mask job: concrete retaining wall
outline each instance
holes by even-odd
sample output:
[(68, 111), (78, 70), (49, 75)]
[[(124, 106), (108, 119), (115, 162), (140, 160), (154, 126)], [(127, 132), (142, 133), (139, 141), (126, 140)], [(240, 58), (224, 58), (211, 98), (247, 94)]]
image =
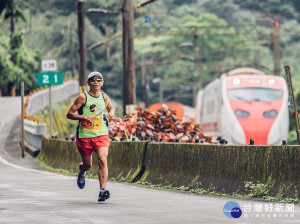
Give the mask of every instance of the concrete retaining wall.
[[(169, 184), (179, 187), (183, 186), (194, 188), (212, 188), (219, 192), (230, 193), (238, 191), (245, 192), (245, 182), (262, 183), (269, 185), (269, 194), (274, 196), (280, 193), (290, 197), (300, 197), (300, 146), (238, 146), (216, 145), (193, 144), (140, 142), (112, 142), (108, 157), (109, 177), (122, 178), (130, 182), (135, 181), (145, 181), (155, 184)], [(55, 168), (62, 168), (77, 171), (79, 162), (81, 161), (79, 153), (77, 151), (75, 142), (53, 139), (44, 138), (41, 151), (39, 158)], [(93, 169), (90, 171), (97, 175), (98, 169), (96, 153), (93, 158)]]
[[(145, 142), (111, 142), (108, 159), (109, 176), (118, 179), (123, 178), (127, 181), (132, 182), (137, 175), (140, 171), (142, 167), (143, 153)], [(77, 149), (76, 143), (73, 141), (69, 141), (44, 137), (42, 143), (42, 149), (38, 157), (39, 159), (43, 160), (46, 164), (55, 168), (61, 168), (66, 169), (72, 171), (78, 171), (78, 166), (81, 161), (80, 155)], [(96, 175), (98, 174), (98, 162), (96, 153), (93, 153), (93, 164), (91, 170), (89, 171)]]
[[(109, 172), (109, 176), (119, 179), (120, 178), (124, 178), (131, 183), (139, 173), (142, 168), (143, 158), (143, 153), (145, 142), (112, 142), (109, 151), (108, 162)], [(98, 164), (93, 164), (94, 168)]]
[(171, 184), (178, 187), (182, 186), (191, 187), (209, 188), (213, 187), (219, 192), (231, 193), (239, 190), (243, 193), (245, 182), (264, 183), (270, 185), (270, 194), (275, 195), (279, 192), (293, 196), (297, 193), (300, 197), (300, 146), (234, 146), (190, 144), (151, 143), (147, 148), (145, 163), (146, 169), (140, 181), (146, 181), (155, 184), (163, 183), (164, 184)]
[(45, 162), (48, 165), (55, 168), (59, 168), (66, 169), (68, 170), (77, 172), (78, 170), (78, 165), (81, 160), (80, 154), (77, 152), (76, 143), (72, 141), (68, 141), (57, 139), (53, 139), (45, 137), (43, 137), (42, 142), (42, 147), (41, 151), (38, 156), (38, 158)]

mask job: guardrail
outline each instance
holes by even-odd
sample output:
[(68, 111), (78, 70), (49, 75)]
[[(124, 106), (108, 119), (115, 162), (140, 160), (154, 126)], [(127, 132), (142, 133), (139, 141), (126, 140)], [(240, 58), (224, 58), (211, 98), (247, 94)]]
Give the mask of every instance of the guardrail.
[[(61, 85), (52, 87), (52, 103), (60, 102), (61, 101), (65, 100), (71, 96), (75, 95), (79, 93), (79, 82), (76, 80), (71, 80), (66, 82)], [(28, 115), (33, 115), (39, 111), (49, 106), (49, 89), (45, 89), (30, 95), (28, 105), (26, 109)]]
[(26, 143), (25, 146), (27, 152), (31, 152), (29, 153), (33, 156), (37, 156), (41, 148), (42, 144), (42, 139), (43, 137), (46, 133), (46, 125), (44, 124), (37, 124), (36, 122), (25, 119), (24, 122), (24, 138)]
[[(46, 124), (40, 124), (36, 122), (30, 120), (24, 119), (24, 128), (25, 148), (27, 152), (34, 156), (38, 154), (41, 149), (42, 145), (42, 139), (44, 135), (46, 135)], [(52, 99), (52, 103), (59, 102), (65, 100), (70, 97), (79, 94), (79, 82), (76, 80), (69, 80), (61, 85), (52, 87), (51, 93)], [(28, 104), (26, 108), (26, 113), (32, 116), (39, 111), (48, 107), (49, 107), (49, 89), (44, 89), (33, 94), (29, 97)]]

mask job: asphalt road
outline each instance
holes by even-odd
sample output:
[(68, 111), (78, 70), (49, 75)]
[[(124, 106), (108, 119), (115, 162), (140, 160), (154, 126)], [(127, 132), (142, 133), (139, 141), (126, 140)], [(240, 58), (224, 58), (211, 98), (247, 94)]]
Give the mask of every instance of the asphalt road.
[[(111, 198), (103, 203), (98, 203), (97, 199), (99, 187), (98, 181), (88, 179), (84, 190), (78, 189), (76, 183), (76, 178), (47, 172), (41, 169), (27, 153), (25, 158), (21, 158), (21, 150), (18, 144), (19, 139), (18, 134), (20, 130), (20, 98), (0, 98), (0, 216), (0, 223), (120, 223), (140, 224), (145, 223), (153, 224), (158, 223), (233, 223), (300, 223), (300, 206), (290, 204), (249, 200), (239, 200), (231, 198), (211, 197), (173, 191), (154, 189), (126, 183), (109, 182), (107, 188), (111, 193)], [(243, 214), (238, 218), (229, 218), (223, 213), (224, 205), (230, 201), (238, 202)]]

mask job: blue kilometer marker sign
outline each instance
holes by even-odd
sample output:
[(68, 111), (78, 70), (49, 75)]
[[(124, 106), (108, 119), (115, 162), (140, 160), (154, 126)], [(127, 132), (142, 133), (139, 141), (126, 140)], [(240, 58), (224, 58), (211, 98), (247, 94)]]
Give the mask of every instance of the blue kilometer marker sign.
[(61, 85), (63, 82), (63, 77), (62, 72), (40, 72), (42, 73), (37, 73), (37, 85), (40, 86), (46, 86), (57, 85)]
[(148, 14), (146, 17), (145, 15), (145, 23), (151, 23), (151, 18)]

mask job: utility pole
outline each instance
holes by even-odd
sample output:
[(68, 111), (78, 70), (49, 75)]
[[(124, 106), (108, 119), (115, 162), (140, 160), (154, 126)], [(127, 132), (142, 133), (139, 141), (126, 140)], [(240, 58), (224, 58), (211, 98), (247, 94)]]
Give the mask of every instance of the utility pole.
[(143, 100), (145, 104), (146, 109), (148, 106), (148, 92), (147, 87), (148, 83), (147, 85), (146, 69), (146, 64), (144, 63), (141, 64), (142, 78), (142, 82), (143, 96)]
[[(149, 103), (148, 102), (148, 97), (149, 85), (147, 81), (147, 76), (146, 72), (147, 70), (147, 66), (150, 66), (158, 64), (164, 64), (160, 62), (148, 61), (150, 62), (142, 62), (136, 65), (141, 66), (141, 74), (142, 72), (141, 82), (143, 91), (143, 95), (142, 99), (143, 99), (145, 103), (145, 107), (147, 108)], [(163, 90), (163, 81), (161, 78), (157, 77), (152, 80), (153, 83), (159, 83), (159, 102), (163, 102), (164, 101)]]
[(86, 70), (86, 49), (85, 30), (85, 15), (84, 4), (84, 0), (78, 0), (77, 3), (78, 30), (79, 50), (78, 48), (79, 56), (79, 92), (81, 93), (86, 90), (85, 80), (86, 76), (85, 74)]
[(255, 67), (260, 68), (261, 66), (260, 60), (261, 62), (260, 55), (260, 51), (259, 50), (255, 50), (254, 52), (255, 56), (254, 59), (254, 63)]
[(24, 82), (22, 79), (21, 84), (21, 142), (22, 158), (26, 157), (25, 156), (24, 149)]
[(109, 59), (110, 57), (110, 40), (109, 42), (110, 38), (110, 29), (108, 26), (106, 29), (106, 39), (107, 37), (106, 41), (107, 39), (106, 47), (107, 51), (106, 52), (106, 59)]
[(163, 81), (164, 80), (160, 79), (159, 86), (159, 101), (162, 102), (164, 101), (164, 95), (163, 92), (164, 94), (163, 87)]
[[(195, 27), (194, 34), (194, 41), (195, 55), (195, 59), (197, 66), (198, 75), (200, 84), (202, 85), (203, 81), (202, 76), (202, 66), (200, 60), (199, 40), (198, 37), (198, 27)], [(196, 90), (196, 83), (195, 83), (192, 88), (193, 88), (193, 106), (196, 106), (197, 91)]]
[(73, 44), (74, 44), (72, 31), (71, 26), (71, 22), (68, 22), (68, 26), (69, 40), (69, 57), (71, 69), (72, 78), (76, 77), (75, 76), (75, 72), (74, 57), (74, 49)]
[(200, 54), (199, 51), (200, 53), (199, 47), (198, 32), (198, 27), (195, 27), (194, 32), (194, 43), (195, 55), (195, 59), (197, 66), (198, 75), (201, 81), (201, 75), (202, 77), (201, 72), (202, 74), (201, 69)]
[(163, 80), (161, 78), (157, 77), (158, 78), (155, 78), (151, 81), (154, 83), (159, 83), (159, 102), (163, 102), (164, 100), (164, 96), (163, 92), (164, 94), (163, 85)]
[(14, 0), (11, 0), (11, 5), (12, 5), (10, 13), (10, 29), (11, 35), (15, 30), (14, 15), (15, 14), (14, 9), (13, 5), (14, 7)]
[[(130, 113), (135, 113), (136, 101), (135, 71), (134, 52), (134, 27), (133, 23), (134, 17), (134, 9), (142, 7), (157, 0), (147, 0), (141, 3), (134, 7), (132, 4), (132, 0), (122, 0), (122, 6), (121, 10), (122, 16), (122, 37), (123, 59), (123, 115)], [(109, 35), (106, 41), (103, 41), (92, 46), (88, 48), (88, 52), (89, 51), (106, 43), (110, 44), (109, 41), (118, 37), (120, 35), (115, 35), (109, 39)], [(120, 13), (120, 10), (116, 11), (112, 11), (100, 9), (89, 9), (88, 12), (107, 13)], [(85, 1), (83, 0), (78, 0), (78, 3)], [(109, 50), (109, 45), (107, 45), (107, 53)], [(78, 18), (79, 21), (79, 15)]]
[(134, 37), (133, 16), (134, 13), (133, 10), (132, 0), (122, 0), (123, 7), (122, 8), (122, 34), (123, 56), (123, 115), (130, 113), (135, 113), (136, 96), (135, 75), (134, 51)]
[(280, 75), (280, 47), (279, 36), (279, 32), (280, 22), (277, 20), (275, 20), (273, 24), (273, 46), (274, 64), (274, 74), (276, 75)]

